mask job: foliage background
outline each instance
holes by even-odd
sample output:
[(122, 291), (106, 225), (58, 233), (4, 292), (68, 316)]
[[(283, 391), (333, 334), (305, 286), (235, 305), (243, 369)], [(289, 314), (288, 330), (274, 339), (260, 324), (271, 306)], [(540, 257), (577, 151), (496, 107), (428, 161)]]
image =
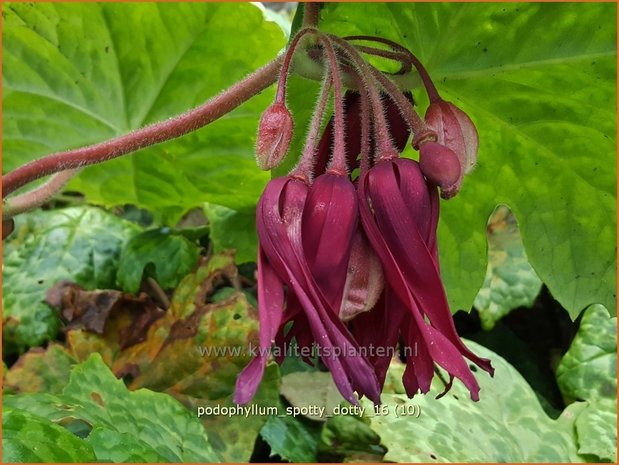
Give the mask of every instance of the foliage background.
[[(47, 209), (18, 217), (16, 231), (3, 246), (3, 350), (5, 391), (3, 419), (5, 456), (20, 460), (204, 461), (247, 460), (272, 453), (289, 461), (345, 460), (438, 461), (555, 461), (616, 460), (616, 321), (606, 310), (616, 308), (616, 4), (449, 4), (329, 4), (321, 10), (321, 28), (339, 35), (372, 34), (392, 39), (411, 49), (424, 62), (444, 97), (464, 109), (477, 124), (481, 140), (478, 166), (455, 201), (443, 202), (439, 234), (441, 268), (453, 311), (477, 307), (472, 316), (455, 315), (460, 330), (494, 351), (487, 354), (501, 367), (493, 381), (482, 377), (482, 402), (472, 405), (455, 387), (453, 397), (406, 400), (397, 381), (398, 364), (384, 395), (387, 405), (421, 404), (421, 418), (335, 417), (323, 422), (293, 417), (195, 418), (198, 405), (230, 405), (234, 378), (247, 359), (211, 360), (196, 353), (196, 346), (242, 346), (256, 334), (252, 264), (256, 243), (252, 211), (269, 175), (256, 169), (253, 156), (256, 123), (274, 93), (269, 89), (211, 125), (187, 136), (84, 170)], [(101, 141), (194, 107), (274, 57), (286, 44), (291, 19), (249, 4), (116, 4), (9, 3), (3, 5), (3, 173), (44, 154)], [(329, 379), (291, 360), (280, 370), (272, 366), (256, 401), (262, 405), (328, 404)], [(295, 77), (289, 95), (297, 126), (294, 147), (299, 148), (318, 85)], [(94, 289), (101, 289), (108, 307), (80, 314)], [(294, 399), (289, 386), (315, 384), (319, 398)], [(149, 279), (168, 292), (169, 309), (161, 316)], [(138, 432), (116, 414), (131, 410), (151, 427)], [(85, 290), (55, 286), (61, 302), (45, 293), (62, 279), (74, 282)], [(477, 455), (461, 448), (471, 436), (482, 442)], [(526, 345), (531, 361), (514, 357), (518, 343)], [(182, 321), (191, 326), (186, 335), (175, 329)], [(416, 437), (411, 450), (398, 437)], [(130, 393), (102, 364), (124, 379)], [(161, 419), (147, 406), (162, 405)], [(89, 393), (97, 392), (94, 403), (83, 404)], [(418, 89), (414, 94), (423, 109), (423, 95)]]

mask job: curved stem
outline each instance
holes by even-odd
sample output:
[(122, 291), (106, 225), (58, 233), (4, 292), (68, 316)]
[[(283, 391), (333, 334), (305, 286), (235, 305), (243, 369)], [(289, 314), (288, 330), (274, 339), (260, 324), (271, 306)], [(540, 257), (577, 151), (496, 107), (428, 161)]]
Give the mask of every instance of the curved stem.
[(384, 44), (390, 46), (392, 49), (411, 56), (412, 52), (400, 44), (394, 41), (380, 37), (376, 36), (360, 35), (349, 36), (343, 37), (344, 40), (359, 40), (375, 42)]
[(292, 40), (287, 48), (281, 69), (276, 93), (275, 102), (285, 104), (286, 88), (287, 81), (291, 63), (300, 40), (308, 34), (315, 34), (319, 32), (313, 28), (306, 28), (299, 31)]
[(62, 189), (67, 182), (81, 170), (77, 169), (71, 169), (63, 171), (52, 176), (50, 180), (38, 187), (30, 191), (6, 200), (3, 204), (2, 218), (5, 220), (17, 215), (41, 206), (45, 203), (55, 194)]
[(315, 159), (316, 146), (327, 103), (329, 99), (331, 88), (331, 74), (328, 69), (325, 74), (321, 88), (319, 99), (316, 104), (309, 128), (301, 158), (298, 164), (288, 175), (297, 177), (310, 184), (312, 180), (312, 176)]
[(421, 78), (431, 103), (442, 100), (433, 82), (422, 63), (420, 61), (412, 52), (401, 45), (391, 40), (379, 37), (360, 35), (357, 36), (348, 36), (344, 38), (347, 40), (360, 40), (378, 42), (389, 46), (396, 50), (406, 54), (410, 61), (415, 67)]
[(376, 81), (370, 67), (363, 59), (355, 48), (350, 44), (344, 40), (332, 35), (328, 36), (349, 56), (359, 73), (366, 82), (366, 87), (371, 101), (374, 118), (377, 148), (379, 152), (387, 157), (391, 157), (398, 153), (390, 137), (388, 124), (385, 116), (384, 109), (381, 99), (376, 87)]
[(396, 105), (404, 119), (409, 126), (413, 134), (413, 148), (418, 147), (419, 143), (431, 139), (436, 140), (436, 135), (419, 116), (415, 111), (410, 101), (406, 98), (395, 84), (386, 76), (374, 67), (370, 67), (372, 73)]
[(371, 146), (370, 142), (371, 120), (369, 97), (366, 87), (363, 85), (361, 76), (355, 75), (359, 82), (359, 88), (361, 103), (361, 132), (360, 155), (361, 160), (360, 165), (359, 178), (361, 178), (363, 174), (369, 170), (371, 166)]
[(320, 39), (326, 49), (329, 56), (331, 78), (333, 82), (334, 92), (334, 111), (335, 115), (333, 156), (331, 161), (328, 166), (328, 171), (332, 171), (338, 174), (344, 175), (348, 175), (346, 154), (345, 137), (344, 108), (342, 90), (343, 87), (338, 62), (333, 44), (328, 36), (322, 35)]
[(198, 107), (167, 120), (147, 126), (125, 135), (100, 143), (81, 148), (49, 155), (25, 164), (2, 177), (3, 198), (17, 189), (32, 181), (53, 173), (69, 169), (77, 168), (98, 163), (165, 141), (176, 138), (205, 126), (234, 109), (275, 82), (283, 57), (277, 58)]
[(407, 54), (385, 50), (369, 46), (356, 45), (355, 48), (361, 52), (384, 58), (395, 61), (399, 62), (401, 64), (401, 68), (399, 72), (401, 74), (410, 72), (412, 67), (412, 62)]

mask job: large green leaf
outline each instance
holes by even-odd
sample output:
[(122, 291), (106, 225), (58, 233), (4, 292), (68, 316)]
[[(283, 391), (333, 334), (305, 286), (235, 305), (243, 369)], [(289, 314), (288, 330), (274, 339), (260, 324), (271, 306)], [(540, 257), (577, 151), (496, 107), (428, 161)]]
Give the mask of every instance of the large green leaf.
[[(537, 274), (573, 318), (590, 303), (602, 303), (608, 308), (616, 307), (616, 9), (613, 3), (576, 4), (572, 3), (369, 3), (359, 4), (329, 3), (322, 12), (323, 27), (340, 35), (365, 33), (390, 38), (410, 48), (426, 65), (444, 98), (453, 101), (471, 115), (478, 128), (480, 137), (479, 163), (458, 197), (443, 204), (440, 230), (441, 268), (453, 309), (469, 308), (484, 279), (486, 245), (484, 233), (487, 219), (497, 204), (504, 203), (510, 207), (518, 220), (527, 255)], [(415, 97), (421, 101), (423, 92), (417, 91)]]
[[(62, 395), (32, 394), (5, 396), (3, 400), (5, 406), (34, 411), (50, 420), (68, 427), (72, 423), (79, 421), (88, 424), (93, 430), (86, 440), (96, 452), (98, 461), (110, 461), (121, 459), (139, 459), (134, 455), (137, 451), (144, 454), (138, 461), (203, 462), (216, 462), (220, 460), (209, 444), (206, 432), (195, 416), (169, 395), (142, 389), (135, 392), (129, 392), (122, 381), (114, 376), (98, 354), (94, 354), (85, 362), (73, 368), (70, 380)], [(125, 450), (119, 452), (109, 444), (117, 444)]]
[(490, 378), (487, 374), (477, 371), (476, 376), (481, 388), (479, 402), (471, 402), (468, 390), (457, 380), (451, 390), (441, 399), (434, 398), (445, 389), (436, 376), (429, 393), (409, 400), (406, 396), (399, 380), (403, 372), (403, 364), (392, 364), (389, 375), (393, 393), (382, 393), (384, 415), (380, 407), (376, 412), (372, 403), (362, 398), (362, 405), (366, 407), (372, 428), (380, 435), (382, 444), (388, 448), (385, 461), (406, 462), (562, 462), (583, 461), (578, 455), (574, 427), (575, 416), (586, 406), (582, 402), (570, 405), (557, 420), (550, 419), (544, 412), (533, 391), (522, 376), (503, 359), (494, 353), (472, 342), (466, 342), (472, 351), (482, 357), (490, 358), (496, 370), (494, 378)]
[(128, 238), (138, 230), (136, 226), (100, 209), (92, 207), (76, 207), (52, 211), (36, 211), (16, 218), (16, 231), (4, 242), (3, 255), (3, 346), (9, 350), (23, 351), (27, 346), (38, 345), (55, 336), (59, 325), (58, 315), (44, 302), (46, 291), (60, 280), (71, 280), (88, 289), (113, 287), (121, 248)]
[(33, 463), (39, 462), (56, 463), (94, 462), (96, 458), (91, 446), (66, 429), (53, 423), (49, 420), (35, 415), (24, 410), (4, 407), (2, 414), (2, 456), (4, 463), (20, 462)]
[[(278, 25), (265, 20), (261, 11), (251, 4), (199, 3), (60, 4), (14, 3), (3, 8), (3, 149), (4, 171), (47, 153), (101, 141), (153, 122), (165, 119), (200, 104), (274, 57), (285, 44), (285, 37)], [(235, 208), (246, 208), (254, 205), (268, 176), (255, 167), (253, 148), (258, 117), (273, 95), (268, 90), (208, 127), (184, 137), (96, 167), (87, 168), (69, 187), (85, 193), (90, 201), (107, 205), (131, 203), (150, 209), (161, 218), (173, 221), (186, 210), (207, 201)]]
[(609, 316), (607, 310), (599, 305), (594, 305), (585, 311), (578, 332), (569, 349), (562, 359), (557, 369), (557, 381), (564, 396), (568, 401), (577, 400), (589, 400), (589, 407), (576, 418), (576, 427), (578, 435), (579, 453), (596, 456), (598, 459), (616, 462), (617, 454), (617, 318)]

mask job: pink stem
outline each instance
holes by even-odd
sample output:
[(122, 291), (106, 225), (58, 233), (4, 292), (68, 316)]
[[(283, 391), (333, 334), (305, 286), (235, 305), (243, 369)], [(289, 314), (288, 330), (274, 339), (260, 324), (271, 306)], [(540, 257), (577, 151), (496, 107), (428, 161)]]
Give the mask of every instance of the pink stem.
[(50, 180), (38, 187), (30, 191), (8, 199), (4, 202), (2, 215), (4, 220), (38, 207), (45, 203), (55, 194), (62, 189), (67, 182), (75, 175), (79, 172), (79, 169), (70, 169), (58, 173), (52, 176)]
[(316, 144), (324, 115), (326, 106), (329, 99), (331, 87), (331, 72), (328, 70), (325, 75), (322, 85), (318, 102), (316, 104), (302, 154), (301, 159), (298, 164), (288, 175), (298, 177), (310, 185), (312, 176), (315, 159)]
[(343, 175), (348, 175), (345, 140), (344, 108), (343, 101), (341, 76), (335, 51), (332, 42), (328, 36), (322, 35), (320, 39), (326, 49), (329, 56), (331, 75), (334, 87), (334, 111), (335, 115), (334, 128), (334, 147), (332, 160), (328, 166), (328, 170)]
[(401, 64), (401, 68), (398, 74), (407, 73), (411, 71), (411, 64), (410, 57), (406, 54), (399, 52), (395, 52), (381, 49), (369, 46), (356, 45), (355, 48), (361, 52), (399, 62)]
[(373, 111), (375, 127), (375, 133), (377, 138), (378, 152), (388, 158), (393, 156), (398, 153), (394, 146), (389, 134), (389, 130), (384, 111), (384, 108), (379, 94), (376, 88), (376, 81), (371, 71), (370, 67), (363, 59), (354, 47), (338, 37), (330, 35), (329, 37), (341, 48), (342, 48), (354, 63), (355, 68), (366, 82), (365, 87), (369, 95)]
[(304, 2), (304, 12), (303, 23), (304, 27), (312, 27), (316, 28), (318, 26), (320, 17), (320, 6), (321, 2)]
[(357, 36), (349, 36), (344, 39), (351, 40), (359, 40), (372, 41), (385, 44), (392, 47), (394, 49), (406, 54), (417, 70), (424, 84), (426, 91), (431, 102), (441, 101), (442, 100), (433, 82), (424, 66), (412, 52), (399, 44), (390, 40), (379, 37), (361, 35)]
[(376, 68), (371, 67), (371, 71), (374, 76), (380, 83), (386, 92), (395, 103), (404, 119), (411, 129), (414, 136), (413, 141), (413, 147), (416, 148), (423, 142), (427, 140), (436, 140), (436, 135), (434, 131), (428, 127), (415, 111), (412, 104), (393, 82)]
[(308, 34), (318, 34), (317, 30), (313, 28), (306, 28), (299, 31), (291, 41), (287, 49), (280, 73), (275, 100), (275, 102), (285, 104), (286, 91), (286, 87), (290, 66), (298, 45), (299, 45), (301, 39)]

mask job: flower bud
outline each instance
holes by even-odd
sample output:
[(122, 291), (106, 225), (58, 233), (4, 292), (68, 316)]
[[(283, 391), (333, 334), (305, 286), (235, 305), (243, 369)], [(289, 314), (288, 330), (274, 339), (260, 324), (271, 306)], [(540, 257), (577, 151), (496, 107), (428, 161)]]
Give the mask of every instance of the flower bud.
[(461, 179), (461, 167), (460, 162), (456, 154), (447, 147), (436, 142), (427, 142), (420, 147), (419, 165), (422, 173), (430, 182), (439, 186), (442, 191), (452, 189)]
[(428, 125), (436, 131), (438, 137), (437, 142), (449, 148), (457, 155), (462, 167), (462, 176), (471, 172), (475, 165), (477, 158), (477, 154), (479, 142), (477, 130), (468, 115), (451, 103), (440, 100), (430, 105), (425, 115), (425, 120)]
[(256, 158), (258, 166), (263, 170), (269, 170), (277, 167), (286, 154), (293, 134), (293, 120), (289, 111), (283, 103), (274, 103), (265, 110), (261, 117), (256, 144)]

